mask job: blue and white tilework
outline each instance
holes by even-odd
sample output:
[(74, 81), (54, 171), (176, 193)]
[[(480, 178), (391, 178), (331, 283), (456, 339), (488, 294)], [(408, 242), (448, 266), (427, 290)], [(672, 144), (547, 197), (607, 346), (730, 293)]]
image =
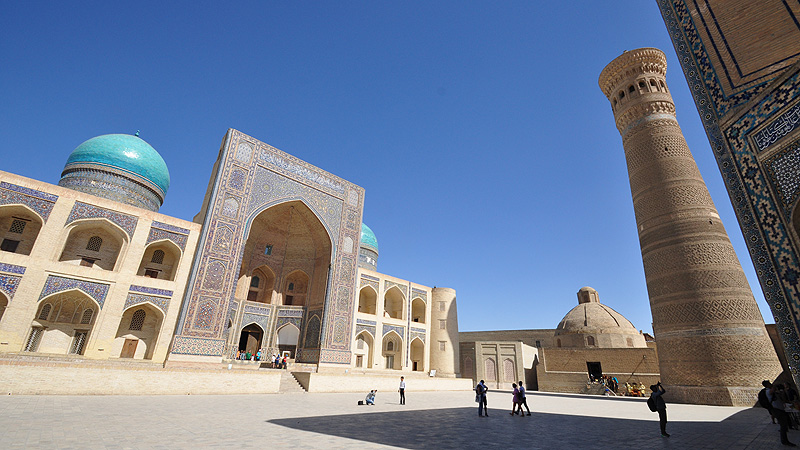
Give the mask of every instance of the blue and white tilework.
[(135, 285), (130, 285), (129, 291), (155, 295), (167, 297), (172, 297), (174, 291), (143, 286)]
[(401, 338), (405, 338), (405, 327), (401, 326), (385, 324), (383, 324), (382, 333), (383, 337), (384, 336), (391, 331), (395, 331)]
[(102, 310), (102, 308), (110, 286), (107, 284), (98, 283), (70, 278), (53, 275), (48, 275), (43, 288), (39, 296), (39, 300), (56, 293), (76, 289), (80, 290), (91, 297), (96, 300)]
[(146, 244), (150, 244), (152, 242), (165, 239), (171, 241), (177, 245), (182, 251), (185, 250), (186, 244), (190, 230), (154, 221), (153, 220)]
[(65, 226), (77, 220), (97, 218), (104, 218), (116, 224), (126, 232), (129, 238), (133, 236), (138, 220), (137, 216), (132, 216), (76, 201), (71, 212), (66, 221)]
[(170, 300), (169, 298), (151, 296), (132, 293), (128, 293), (123, 309), (126, 310), (132, 306), (149, 302), (160, 309), (166, 315), (169, 306)]
[(0, 291), (6, 294), (9, 300), (13, 299), (15, 293), (18, 287), (21, 280), (21, 276), (5, 275), (0, 275)]
[(0, 182), (0, 205), (15, 204), (21, 204), (28, 207), (42, 217), (42, 221), (46, 222), (59, 196), (5, 182)]
[(0, 272), (22, 275), (25, 273), (26, 269), (25, 267), (11, 264), (4, 263), (0, 263)]

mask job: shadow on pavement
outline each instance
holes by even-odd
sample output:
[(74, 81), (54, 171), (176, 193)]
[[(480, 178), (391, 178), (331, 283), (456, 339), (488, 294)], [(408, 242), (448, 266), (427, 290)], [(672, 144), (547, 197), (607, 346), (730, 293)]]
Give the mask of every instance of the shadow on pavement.
[[(721, 422), (669, 422), (667, 430), (673, 437), (665, 438), (660, 436), (658, 421), (635, 420), (539, 413), (524, 417), (510, 416), (507, 410), (490, 410), (490, 417), (478, 417), (476, 408), (449, 408), (437, 410), (418, 410), (375, 412), (365, 409), (364, 413), (324, 416), (274, 419), (266, 422), (294, 429), (409, 449), (523, 448), (745, 448), (759, 439), (759, 433), (764, 432), (769, 444), (779, 445), (777, 429), (765, 429), (769, 420), (764, 410), (756, 409), (742, 411)], [(608, 414), (613, 416), (613, 408), (609, 408)]]

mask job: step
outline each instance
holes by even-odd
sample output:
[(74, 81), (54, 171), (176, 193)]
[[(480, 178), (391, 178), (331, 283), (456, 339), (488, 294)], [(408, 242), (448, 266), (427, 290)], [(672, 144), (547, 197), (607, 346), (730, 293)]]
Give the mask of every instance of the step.
[(279, 390), (279, 393), (305, 393), (305, 390), (300, 384), (291, 372), (287, 371), (283, 371), (281, 374), (281, 378)]

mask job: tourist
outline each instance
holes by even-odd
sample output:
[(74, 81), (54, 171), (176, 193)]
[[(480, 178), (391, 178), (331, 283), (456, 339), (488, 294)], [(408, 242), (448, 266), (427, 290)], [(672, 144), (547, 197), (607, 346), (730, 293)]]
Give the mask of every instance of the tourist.
[(287, 357), (285, 354), (282, 359), (282, 369), (286, 369), (287, 367)]
[(659, 381), (657, 384), (649, 386), (652, 392), (651, 396), (654, 400), (659, 417), (661, 434), (664, 438), (671, 436), (666, 431), (667, 418), (666, 405), (663, 396), (665, 390)]
[(406, 385), (403, 376), (401, 376), (399, 388), (400, 398), (400, 405), (405, 405), (405, 391)]
[(274, 368), (279, 369), (280, 369), (280, 356), (276, 354), (274, 356)]
[(262, 353), (260, 349), (259, 349), (256, 354), (256, 361), (261, 361)]
[(250, 351), (251, 350), (247, 350), (246, 354), (245, 355), (245, 360), (251, 360), (252, 356), (252, 355)]
[(367, 395), (365, 401), (367, 405), (374, 405), (375, 403), (375, 398), (377, 390), (371, 390)]
[(524, 405), (527, 411), (527, 415), (531, 417), (531, 413), (526, 400), (526, 391), (523, 385), (523, 381), (519, 381), (519, 411), (522, 416), (524, 413), (522, 410), (522, 406)]
[(766, 393), (772, 408), (772, 414), (777, 420), (780, 426), (780, 434), (781, 444), (788, 446), (797, 446), (788, 440), (787, 434), (790, 423), (790, 418), (788, 414), (785, 410), (785, 392), (782, 384), (776, 384), (767, 389)]
[(771, 388), (772, 384), (767, 379), (762, 382), (763, 389), (759, 392), (757, 397), (759, 405), (767, 410), (770, 415), (771, 421), (774, 425), (776, 422), (775, 416), (773, 414), (772, 407), (767, 395), (767, 390)]
[(517, 407), (519, 403), (519, 390), (516, 383), (512, 383), (513, 390), (512, 403), (512, 411), (509, 415), (515, 415), (517, 412)]
[(488, 388), (484, 385), (484, 380), (480, 380), (475, 389), (476, 393), (476, 400), (479, 404), (478, 408), (478, 412), (479, 416), (484, 416), (484, 411), (487, 418), (488, 416), (487, 396)]

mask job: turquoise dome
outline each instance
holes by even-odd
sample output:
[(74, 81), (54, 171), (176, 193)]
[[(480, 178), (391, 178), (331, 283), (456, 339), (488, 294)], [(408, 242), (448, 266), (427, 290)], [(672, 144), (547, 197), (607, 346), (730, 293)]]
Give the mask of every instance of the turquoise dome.
[(363, 247), (372, 250), (376, 253), (378, 253), (378, 244), (376, 236), (373, 232), (366, 224), (362, 223), (361, 234), (361, 247)]
[(65, 166), (65, 172), (74, 167), (82, 167), (86, 168), (95, 167), (102, 170), (120, 171), (125, 174), (132, 175), (135, 180), (159, 189), (162, 200), (169, 188), (170, 178), (167, 166), (160, 154), (146, 142), (137, 136), (122, 134), (109, 134), (92, 138), (82, 143), (71, 153)]

